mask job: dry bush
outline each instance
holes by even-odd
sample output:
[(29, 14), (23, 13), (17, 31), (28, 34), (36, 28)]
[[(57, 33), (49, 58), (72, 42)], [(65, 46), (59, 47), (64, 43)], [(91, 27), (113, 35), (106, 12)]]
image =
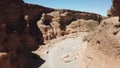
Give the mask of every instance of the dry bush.
[(93, 31), (98, 25), (99, 27), (99, 23), (97, 21), (89, 20), (87, 21), (86, 22), (86, 27), (88, 31)]

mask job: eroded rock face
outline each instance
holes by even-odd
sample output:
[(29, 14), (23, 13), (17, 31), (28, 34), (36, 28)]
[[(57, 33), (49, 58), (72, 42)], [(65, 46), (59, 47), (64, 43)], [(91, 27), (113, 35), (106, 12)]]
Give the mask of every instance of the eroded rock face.
[[(48, 13), (43, 13), (41, 19), (37, 22), (39, 23), (37, 23), (43, 34), (44, 39), (47, 40), (48, 40), (58, 37), (68, 34), (72, 32), (76, 32), (75, 31), (73, 31), (77, 29), (76, 33), (77, 32), (80, 30), (85, 31), (85, 29), (80, 28), (76, 28), (79, 27), (83, 26), (81, 23), (81, 25), (79, 24), (80, 22), (78, 21), (76, 20), (80, 19), (84, 19), (83, 24), (84, 24), (85, 20), (93, 20), (98, 22), (98, 23), (102, 20), (102, 16), (97, 14), (84, 12), (80, 12), (71, 10), (58, 10)], [(67, 26), (71, 25), (71, 23), (75, 21), (77, 21), (78, 24), (81, 26), (77, 26), (75, 27), (73, 24), (72, 26), (75, 28), (68, 28), (71, 30), (68, 30)]]
[[(24, 3), (23, 0), (0, 0), (0, 38), (0, 52), (5, 52), (5, 55), (0, 56), (0, 68), (29, 68), (34, 67), (33, 63), (38, 57), (37, 55), (37, 57), (31, 53), (32, 51), (36, 50), (39, 46), (39, 44), (43, 44), (44, 39), (43, 38), (49, 39), (54, 38), (58, 36), (62, 36), (66, 34), (65, 30), (66, 30), (67, 27), (65, 27), (71, 23), (71, 22), (76, 20), (79, 19), (84, 19), (89, 20), (87, 19), (92, 19), (96, 21), (101, 21), (102, 19), (102, 17), (101, 16), (97, 14), (80, 12), (76, 11), (68, 10), (56, 10), (56, 11), (53, 9), (40, 6), (36, 5), (28, 4)], [(37, 25), (37, 21), (40, 19), (40, 27), (44, 27), (40, 29), (39, 29)], [(38, 63), (37, 63), (38, 65), (40, 64)]]
[(87, 37), (87, 41), (81, 45), (79, 53), (79, 61), (78, 68), (81, 68), (79, 67), (84, 68), (119, 68), (120, 66), (120, 46), (119, 48), (120, 44), (120, 22), (118, 22), (119, 17), (118, 19), (118, 17), (115, 17), (111, 18), (104, 20), (103, 21), (99, 27)]
[(41, 16), (42, 13), (44, 12), (48, 12), (53, 11), (53, 9), (49, 9), (41, 6), (35, 5), (26, 4), (22, 1), (24, 0), (10, 0), (12, 1), (6, 0), (1, 0), (0, 3), (0, 35), (0, 52), (4, 52), (7, 54), (3, 56), (0, 56), (0, 68), (31, 68), (33, 67), (32, 63), (37, 59), (39, 60), (40, 59), (33, 54), (32, 55), (32, 51), (37, 49), (39, 46), (39, 44), (43, 44), (43, 35), (39, 28), (38, 27), (36, 22), (38, 21)]
[(112, 5), (110, 11), (109, 9), (107, 15), (110, 16), (119, 16), (120, 18), (120, 0), (112, 0)]

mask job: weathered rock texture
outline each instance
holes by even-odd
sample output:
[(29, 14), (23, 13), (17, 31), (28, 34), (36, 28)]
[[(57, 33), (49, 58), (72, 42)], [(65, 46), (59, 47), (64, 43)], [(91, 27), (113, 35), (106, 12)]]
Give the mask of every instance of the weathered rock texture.
[(114, 17), (114, 18), (107, 19), (103, 21), (99, 27), (92, 33), (88, 36), (87, 41), (86, 43), (81, 46), (79, 53), (79, 63), (78, 68), (119, 68), (120, 66), (120, 22), (118, 22), (119, 17), (118, 19), (118, 17)]
[[(33, 55), (31, 52), (35, 50), (39, 47), (39, 44), (42, 44), (44, 40), (43, 38), (47, 37), (46, 35), (46, 31), (48, 32), (47, 35), (50, 36), (48, 39), (54, 38), (57, 36), (61, 36), (66, 34), (65, 31), (67, 27), (66, 26), (70, 24), (72, 21), (76, 21), (78, 19), (83, 19), (87, 20), (92, 19), (96, 21), (100, 22), (102, 19), (101, 15), (96, 14), (92, 13), (81, 12), (77, 11), (67, 10), (56, 10), (49, 8), (44, 7), (36, 5), (28, 4), (24, 3), (23, 0), (0, 0), (0, 38), (0, 52), (6, 52), (0, 55), (0, 68), (33, 68), (34, 66), (33, 64), (34, 62), (38, 56)], [(37, 25), (37, 22), (40, 18), (40, 22), (38, 24), (40, 24), (39, 29)], [(37, 63), (38, 65), (40, 64), (38, 63)], [(42, 29), (41, 27), (43, 27)], [(41, 30), (40, 32), (40, 28)], [(35, 67), (37, 67), (36, 65)]]
[[(80, 30), (85, 31), (84, 29), (82, 30), (82, 28), (78, 28), (76, 27), (81, 27), (83, 26), (82, 23), (85, 25), (85, 20), (93, 20), (99, 23), (102, 19), (102, 16), (97, 14), (84, 12), (69, 10), (58, 10), (48, 13), (43, 13), (41, 19), (37, 22), (39, 23), (37, 23), (43, 34), (44, 39), (47, 40), (62, 36), (67, 34), (71, 33), (71, 30), (76, 30), (71, 27), (70, 29), (69, 25), (73, 25), (70, 23), (77, 21), (76, 24), (78, 23), (79, 26), (74, 27), (76, 26), (74, 25), (72, 26), (78, 30), (78, 31)], [(83, 23), (82, 21), (78, 21), (78, 19), (84, 19)], [(68, 26), (70, 30), (68, 30), (67, 26)]]
[(112, 5), (110, 11), (109, 9), (107, 15), (110, 16), (119, 16), (120, 18), (120, 0), (112, 0)]
[[(51, 9), (36, 5), (26, 4), (22, 1), (24, 0), (0, 0), (0, 32), (0, 52), (5, 52), (6, 54), (2, 56), (0, 56), (0, 68), (31, 68), (35, 67), (33, 65), (34, 61), (39, 57), (37, 57), (31, 53), (32, 51), (37, 49), (40, 46), (38, 45), (43, 43), (43, 41), (42, 33), (39, 29), (36, 23), (37, 23), (37, 21), (41, 16), (42, 13), (49, 12), (53, 11), (53, 9)], [(38, 65), (40, 64), (38, 63), (37, 63)]]

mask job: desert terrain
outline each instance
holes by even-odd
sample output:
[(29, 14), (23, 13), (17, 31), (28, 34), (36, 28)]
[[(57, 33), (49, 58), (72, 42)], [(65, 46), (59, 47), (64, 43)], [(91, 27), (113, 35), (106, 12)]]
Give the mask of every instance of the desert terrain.
[(110, 9), (108, 9), (106, 16), (103, 16), (99, 14), (87, 12), (71, 10), (67, 9), (58, 9), (50, 8), (38, 5), (25, 3), (24, 0), (0, 0), (0, 53), (0, 68), (120, 68), (120, 17), (120, 1), (118, 0), (112, 0), (112, 4)]

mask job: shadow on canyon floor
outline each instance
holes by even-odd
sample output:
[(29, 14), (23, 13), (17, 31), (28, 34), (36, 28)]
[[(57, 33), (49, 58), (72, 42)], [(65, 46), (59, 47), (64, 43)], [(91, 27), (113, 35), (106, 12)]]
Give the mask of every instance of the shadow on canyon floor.
[(32, 54), (32, 59), (34, 59), (34, 62), (32, 62), (33, 66), (32, 68), (37, 68), (41, 66), (45, 61), (46, 60), (44, 60), (37, 55), (36, 54)]
[[(20, 54), (16, 56), (12, 54), (7, 54), (0, 57), (0, 68), (38, 68), (46, 61), (42, 59), (41, 60), (40, 56), (36, 55), (38, 54), (28, 53), (22, 53), (24, 54)], [(11, 57), (12, 57), (12, 58), (11, 59)]]

